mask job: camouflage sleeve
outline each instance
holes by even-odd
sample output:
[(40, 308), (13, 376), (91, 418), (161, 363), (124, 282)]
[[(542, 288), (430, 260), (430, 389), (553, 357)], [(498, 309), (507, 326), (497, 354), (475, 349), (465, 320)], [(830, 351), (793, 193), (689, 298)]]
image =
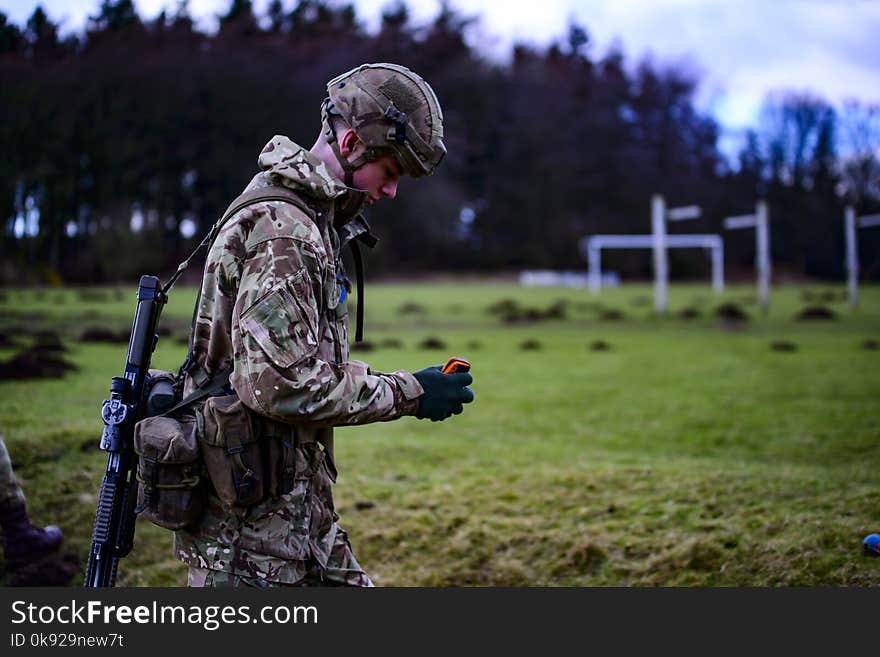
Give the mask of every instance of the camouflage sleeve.
[(326, 316), (327, 286), (331, 285), (335, 295), (335, 276), (316, 231), (303, 235), (269, 238), (252, 249), (242, 264), (239, 288), (232, 319), (232, 337), (235, 361), (231, 384), (245, 404), (260, 414), (278, 420), (316, 426), (340, 426), (392, 420), (406, 414), (414, 414), (422, 388), (411, 373), (403, 371), (386, 374), (373, 374), (365, 362), (343, 359), (342, 337), (330, 327), (329, 340), (325, 321), (320, 319)]

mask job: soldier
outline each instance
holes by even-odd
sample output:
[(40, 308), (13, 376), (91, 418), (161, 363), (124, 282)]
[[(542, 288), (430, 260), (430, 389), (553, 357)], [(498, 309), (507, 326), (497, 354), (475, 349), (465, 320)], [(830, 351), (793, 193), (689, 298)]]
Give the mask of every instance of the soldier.
[(26, 509), (26, 500), (22, 489), (13, 472), (10, 458), (2, 437), (0, 435), (0, 526), (3, 532), (3, 554), (8, 565), (14, 568), (37, 560), (59, 548), (63, 539), (60, 529), (51, 525), (41, 529), (31, 524)]
[(260, 201), (236, 212), (220, 230), (207, 256), (185, 378), (184, 395), (215, 380), (220, 372), (231, 371), (229, 385), (263, 430), (296, 448), (292, 491), (243, 507), (225, 504), (213, 493), (201, 522), (175, 533), (175, 553), (189, 568), (189, 586), (236, 586), (335, 585), (373, 586), (355, 558), (346, 533), (338, 524), (330, 490), (337, 474), (333, 453), (333, 427), (394, 420), (407, 415), (439, 421), (462, 412), (462, 404), (473, 401), (470, 373), (442, 374), (439, 366), (387, 374), (372, 371), (366, 363), (349, 358), (348, 296), (351, 287), (339, 253), (351, 241), (374, 242), (360, 210), (382, 199), (394, 199), (400, 178), (431, 175), (445, 154), (441, 108), (431, 87), (410, 69), (392, 64), (364, 64), (330, 81), (322, 108), (322, 132), (309, 151), (282, 136), (273, 137), (258, 156), (260, 170), (240, 198), (271, 186), (294, 192), (299, 202)]

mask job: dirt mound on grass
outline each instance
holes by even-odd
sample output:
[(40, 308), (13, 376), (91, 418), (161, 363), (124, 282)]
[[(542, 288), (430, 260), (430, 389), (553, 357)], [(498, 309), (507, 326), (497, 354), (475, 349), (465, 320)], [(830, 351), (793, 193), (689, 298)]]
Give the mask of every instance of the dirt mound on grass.
[(486, 311), (490, 314), (505, 315), (518, 313), (520, 308), (518, 303), (514, 299), (508, 298), (504, 298), (489, 306)]
[(771, 350), (779, 352), (793, 352), (797, 351), (798, 347), (794, 342), (783, 340), (779, 340), (777, 341), (771, 342), (770, 346)]
[(62, 357), (54, 353), (32, 348), (21, 352), (8, 361), (0, 362), (0, 380), (16, 380), (50, 378), (62, 378), (67, 371), (78, 369), (75, 365), (67, 361)]
[(625, 319), (625, 314), (623, 311), (616, 309), (610, 308), (604, 310), (600, 312), (598, 319), (604, 321), (620, 321)]
[(35, 334), (35, 341), (30, 350), (46, 354), (56, 354), (66, 352), (67, 350), (58, 334), (52, 331), (41, 331)]
[(594, 341), (589, 344), (589, 350), (598, 352), (611, 350), (611, 345), (605, 340), (600, 339)]
[(402, 315), (422, 315), (427, 313), (427, 308), (423, 305), (412, 301), (406, 302), (397, 308), (397, 314)]
[(566, 304), (563, 302), (555, 302), (545, 309), (532, 307), (516, 309), (502, 315), (502, 321), (507, 324), (526, 323), (532, 323), (554, 319), (566, 319)]
[(829, 308), (824, 306), (808, 306), (800, 311), (796, 316), (796, 320), (800, 321), (821, 320), (836, 320), (837, 316), (835, 312)]
[(446, 349), (446, 343), (440, 339), (435, 337), (428, 337), (417, 346), (421, 349), (438, 350)]
[(489, 314), (498, 315), (505, 324), (529, 323), (557, 319), (566, 319), (569, 302), (565, 299), (556, 299), (547, 308), (529, 307), (521, 306), (516, 300), (508, 298), (497, 301), (486, 309)]
[(128, 331), (117, 331), (104, 327), (91, 327), (83, 331), (79, 339), (80, 342), (121, 344), (129, 342)]
[(715, 310), (715, 316), (726, 322), (746, 322), (749, 318), (748, 314), (739, 306), (733, 303), (724, 303)]

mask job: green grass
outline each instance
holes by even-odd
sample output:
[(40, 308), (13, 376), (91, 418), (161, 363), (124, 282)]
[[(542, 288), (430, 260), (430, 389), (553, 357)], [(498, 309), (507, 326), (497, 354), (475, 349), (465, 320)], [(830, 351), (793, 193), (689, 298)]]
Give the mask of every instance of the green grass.
[[(880, 429), (877, 392), (880, 387), (880, 352), (862, 348), (865, 340), (880, 340), (880, 287), (862, 287), (860, 309), (848, 309), (837, 285), (775, 287), (769, 314), (764, 318), (755, 304), (753, 287), (733, 287), (718, 298), (702, 286), (673, 287), (667, 317), (654, 317), (649, 286), (626, 286), (591, 296), (589, 292), (460, 280), (427, 284), (368, 286), (366, 336), (375, 345), (394, 338), (404, 346), (352, 353), (380, 371), (417, 369), (458, 354), (472, 361), (476, 400), (461, 416), (439, 424), (412, 419), (337, 430), (337, 507), (360, 561), (379, 586), (716, 585), (880, 586), (880, 560), (860, 555), (861, 538), (880, 529)], [(100, 403), (123, 364), (125, 346), (76, 343), (80, 330), (103, 320), (121, 328), (130, 324), (134, 290), (107, 293), (107, 301), (82, 300), (76, 290), (6, 290), (0, 308), (3, 328), (59, 327), (68, 337), (69, 357), (80, 369), (61, 380), (0, 382), (0, 425), (36, 519), (62, 525), (69, 549), (86, 561), (96, 493), (107, 459), (91, 448), (101, 435)], [(120, 565), (120, 585), (184, 585), (186, 569), (171, 557), (170, 532), (139, 522), (135, 551)], [(194, 289), (176, 288), (163, 320), (176, 334), (161, 341), (153, 366), (175, 369), (186, 349), (175, 340), (187, 327)], [(567, 318), (508, 326), (485, 309), (505, 297), (538, 309), (568, 299)], [(724, 300), (740, 304), (752, 318), (741, 326), (723, 325), (712, 312)], [(795, 321), (795, 315), (808, 304), (805, 294), (836, 311), (837, 321)], [(446, 348), (432, 352), (417, 346), (429, 336), (444, 340)], [(701, 317), (685, 321), (677, 315), (685, 306), (700, 310)], [(610, 307), (625, 313), (619, 322), (598, 319)], [(777, 340), (796, 344), (794, 353), (770, 350)], [(425, 312), (399, 314), (406, 303), (423, 305)], [(608, 351), (593, 351), (588, 346), (599, 339), (611, 345)], [(526, 340), (540, 341), (539, 350), (521, 350)]]

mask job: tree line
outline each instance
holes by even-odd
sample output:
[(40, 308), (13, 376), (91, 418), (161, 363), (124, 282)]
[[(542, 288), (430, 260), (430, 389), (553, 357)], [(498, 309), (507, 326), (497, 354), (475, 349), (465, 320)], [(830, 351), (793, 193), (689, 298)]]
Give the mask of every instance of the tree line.
[[(319, 132), (319, 107), (329, 78), (368, 60), (399, 62), (429, 80), (443, 104), (449, 154), (435, 177), (402, 185), (396, 202), (377, 205), (371, 220), (383, 243), (369, 258), (370, 272), (386, 274), (445, 271), (492, 272), (525, 268), (576, 269), (586, 265), (577, 240), (593, 233), (648, 233), (650, 195), (661, 192), (670, 205), (701, 204), (704, 218), (670, 229), (682, 232), (718, 232), (723, 216), (748, 213), (760, 197), (770, 203), (773, 264), (780, 275), (841, 279), (843, 275), (843, 206), (852, 203), (860, 213), (880, 212), (880, 109), (854, 100), (839, 110), (817, 95), (781, 91), (767, 98), (762, 117), (733, 163), (719, 149), (720, 126), (694, 106), (697, 77), (685, 69), (646, 59), (630, 64), (619, 48), (596, 54), (587, 28), (576, 23), (546, 48), (515, 43), (508, 62), (491, 61), (469, 37), (476, 19), (444, 5), (427, 24), (415, 24), (403, 0), (386, 6), (377, 30), (367, 31), (351, 4), (322, 0), (275, 0), (257, 17), (249, 0), (232, 0), (213, 34), (198, 30), (183, 1), (175, 12), (148, 19), (139, 16), (131, 0), (101, 0), (82, 33), (61, 35), (58, 24), (39, 6), (21, 27), (0, 13), (0, 239), (0, 283), (133, 281), (142, 273), (169, 274), (196, 244), (256, 171), (256, 155), (273, 134), (285, 134), (308, 149)], [(728, 272), (751, 272), (754, 240), (739, 231), (725, 234)], [(864, 230), (861, 236), (862, 276), (880, 278), (880, 230)], [(651, 260), (644, 252), (610, 253), (607, 265), (629, 276), (650, 276)], [(703, 276), (709, 266), (699, 254), (671, 253), (672, 275)]]

